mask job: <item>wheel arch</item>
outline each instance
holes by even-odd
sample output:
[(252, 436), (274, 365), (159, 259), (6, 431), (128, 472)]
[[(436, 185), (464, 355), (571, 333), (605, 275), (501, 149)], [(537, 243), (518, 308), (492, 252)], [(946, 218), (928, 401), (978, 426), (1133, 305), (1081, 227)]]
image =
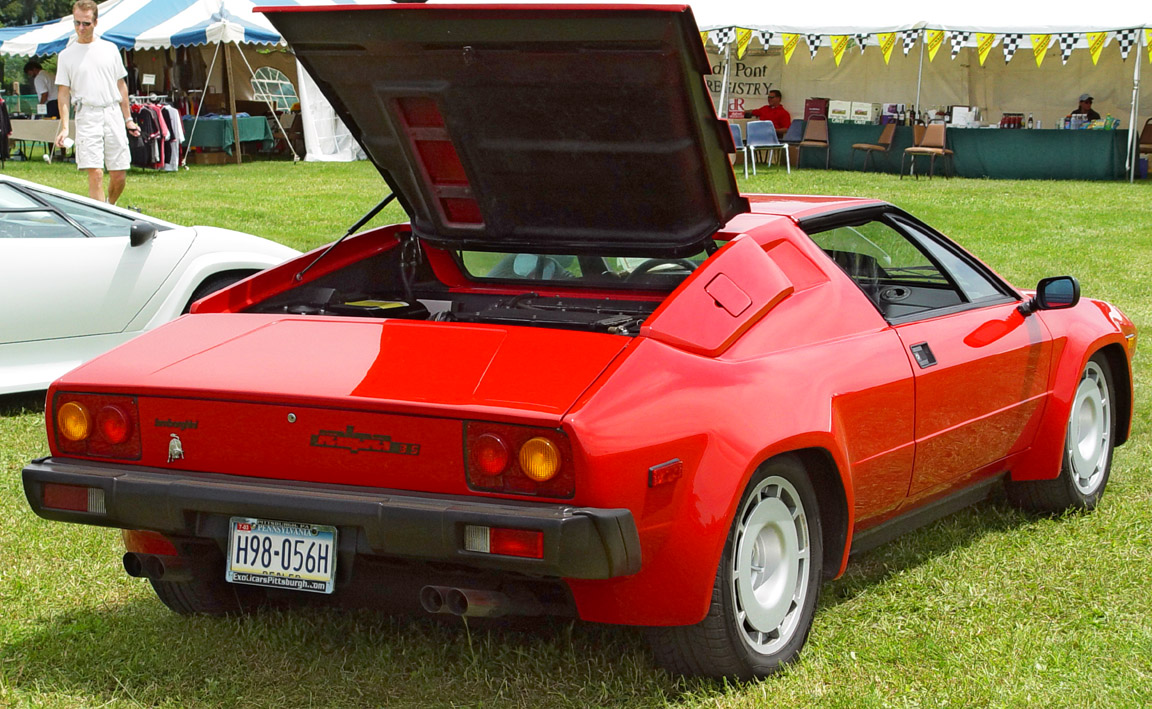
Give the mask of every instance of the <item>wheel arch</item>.
[(1129, 439), (1133, 409), (1133, 383), (1130, 362), (1123, 347), (1117, 343), (1110, 343), (1096, 351), (1106, 358), (1111, 374), (1116, 407), (1115, 411), (1117, 424), (1114, 445), (1119, 446)]
[(1099, 353), (1104, 356), (1109, 366), (1116, 406), (1116, 434), (1114, 445), (1118, 446), (1127, 441), (1130, 433), (1133, 398), (1133, 382), (1130, 364), (1123, 344), (1113, 337), (1094, 342), (1082, 350), (1079, 357), (1066, 355), (1057, 366), (1053, 376), (1052, 389), (1048, 397), (1040, 426), (1035, 435), (1032, 447), (1010, 470), (1010, 479), (1016, 481), (1055, 479), (1060, 473), (1066, 434), (1066, 428), (1072, 405), (1072, 400), (1082, 372), (1090, 359)]
[(851, 521), (844, 481), (833, 456), (826, 448), (807, 448), (794, 451), (794, 455), (800, 460), (812, 481), (818, 502), (823, 542), (823, 574), (826, 579), (838, 577), (842, 573), (847, 554)]

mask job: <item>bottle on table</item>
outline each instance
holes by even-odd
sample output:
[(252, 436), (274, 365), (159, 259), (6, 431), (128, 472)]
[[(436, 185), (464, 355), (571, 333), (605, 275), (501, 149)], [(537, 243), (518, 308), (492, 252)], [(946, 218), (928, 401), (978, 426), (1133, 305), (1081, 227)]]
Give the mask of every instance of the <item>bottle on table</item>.
[(1027, 128), (1029, 129), (1033, 129), (1034, 125), (1033, 116), (1032, 112), (1028, 114), (1027, 124)]

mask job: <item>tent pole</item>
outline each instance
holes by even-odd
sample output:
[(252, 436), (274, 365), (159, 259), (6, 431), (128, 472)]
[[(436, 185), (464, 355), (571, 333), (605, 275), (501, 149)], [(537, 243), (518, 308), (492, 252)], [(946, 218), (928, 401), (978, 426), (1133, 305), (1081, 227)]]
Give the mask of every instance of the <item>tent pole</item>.
[[(1139, 113), (1139, 89), (1141, 69), (1142, 40), (1145, 38), (1141, 35), (1136, 43), (1136, 53), (1134, 70), (1132, 103), (1127, 154), (1130, 183), (1134, 181), (1139, 161), (1139, 135), (1137, 131), (1137, 124)], [(1143, 35), (1142, 27), (1140, 34)]]
[(238, 118), (236, 114), (235, 89), (231, 44), (229, 41), (224, 44), (229, 103), (229, 110), (232, 117), (232, 124), (234, 140), (234, 155), (236, 164), (240, 165), (242, 161), (240, 139), (238, 125)]
[(922, 77), (923, 66), (924, 50), (925, 41), (924, 40), (924, 30), (922, 29), (920, 33), (920, 49), (918, 73), (916, 97), (915, 109), (918, 113), (920, 109)]
[(196, 106), (196, 111), (191, 129), (186, 137), (188, 143), (188, 147), (185, 151), (180, 164), (187, 169), (187, 161), (188, 155), (191, 151), (192, 136), (194, 135), (203, 106), (206, 95), (207, 96), (212, 74), (218, 57), (221, 45), (217, 42), (212, 60), (206, 75), (204, 88), (201, 93), (201, 97)]
[[(265, 99), (265, 102), (269, 109), (273, 117), (273, 121), (280, 130), (294, 158), (294, 163), (300, 161), (300, 157), (291, 145), (291, 141), (284, 127), (277, 116), (275, 103), (270, 99)], [(249, 62), (241, 51), (240, 58), (244, 61), (249, 72), (249, 75), (254, 81), (255, 77), (255, 73)]]
[(724, 68), (722, 84), (720, 95), (719, 117), (727, 119), (728, 115), (727, 102), (727, 92), (729, 75), (731, 48), (731, 43), (725, 44), (725, 53)]

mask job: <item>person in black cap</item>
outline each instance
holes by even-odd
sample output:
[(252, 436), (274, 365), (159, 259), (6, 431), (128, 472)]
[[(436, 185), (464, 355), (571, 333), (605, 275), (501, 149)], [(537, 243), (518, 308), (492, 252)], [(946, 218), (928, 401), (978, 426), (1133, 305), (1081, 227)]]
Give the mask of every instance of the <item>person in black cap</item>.
[(1099, 120), (1102, 116), (1092, 109), (1093, 97), (1085, 93), (1080, 95), (1078, 108), (1071, 112), (1071, 115), (1080, 114), (1086, 116), (1086, 121)]

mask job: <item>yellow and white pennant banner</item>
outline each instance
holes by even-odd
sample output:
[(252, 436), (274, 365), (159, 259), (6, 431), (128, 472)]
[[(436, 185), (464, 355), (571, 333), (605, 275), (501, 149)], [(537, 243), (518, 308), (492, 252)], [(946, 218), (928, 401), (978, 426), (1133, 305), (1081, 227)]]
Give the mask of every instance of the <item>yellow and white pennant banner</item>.
[(798, 44), (800, 36), (799, 34), (791, 34), (786, 33), (782, 34), (783, 44), (783, 52), (786, 65), (790, 62), (791, 57)]
[(1050, 34), (1031, 34), (1031, 39), (1034, 56), (1037, 66), (1041, 66), (1052, 37)]
[(895, 47), (895, 33), (878, 33), (876, 36), (886, 65), (889, 63), (890, 57), (894, 47)]
[(988, 55), (995, 43), (996, 37), (995, 33), (977, 33), (977, 46), (980, 66), (983, 66)]
[(1086, 33), (1089, 45), (1090, 54), (1094, 65), (1097, 64), (1102, 50), (1105, 44), (1107, 32), (1096, 32), (1094, 33)]
[(851, 39), (849, 35), (832, 35), (830, 38), (836, 66), (839, 66)]
[(737, 58), (742, 59), (750, 45), (753, 33), (751, 29), (736, 28), (737, 48)]
[(943, 30), (926, 30), (926, 39), (929, 61), (933, 61), (938, 50), (942, 46), (945, 34)]

